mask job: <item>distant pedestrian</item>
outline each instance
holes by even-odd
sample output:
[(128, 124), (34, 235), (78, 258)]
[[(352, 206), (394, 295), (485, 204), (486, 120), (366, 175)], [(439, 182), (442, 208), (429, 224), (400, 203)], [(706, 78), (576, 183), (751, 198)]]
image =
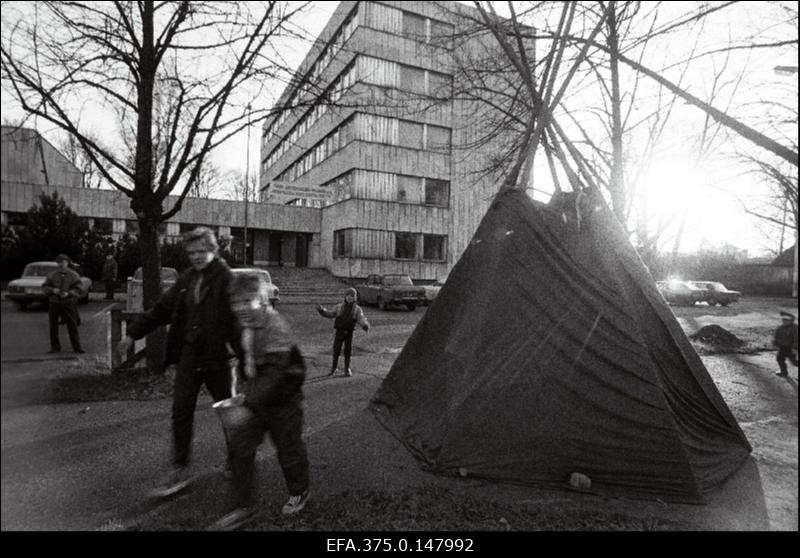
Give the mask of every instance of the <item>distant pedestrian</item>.
[(191, 267), (179, 276), (174, 285), (164, 292), (154, 306), (127, 325), (127, 335), (119, 344), (117, 350), (124, 356), (132, 344), (160, 326), (170, 324), (167, 340), (165, 366), (177, 365), (174, 382), (172, 410), (173, 456), (171, 470), (162, 484), (150, 494), (158, 497), (169, 496), (185, 488), (191, 481), (188, 470), (193, 430), (193, 419), (200, 388), (205, 385), (215, 402), (231, 397), (231, 378), (229, 361), (235, 356), (228, 347), (238, 350), (240, 333), (237, 319), (233, 314), (228, 296), (228, 287), (233, 275), (226, 263), (218, 257), (218, 244), (212, 231), (206, 227), (199, 227), (183, 235), (184, 245)]
[(83, 354), (78, 327), (80, 320), (77, 305), (77, 300), (82, 294), (82, 287), (80, 276), (70, 268), (71, 260), (66, 254), (59, 254), (56, 259), (58, 269), (48, 274), (43, 285), (43, 290), (49, 300), (48, 314), (50, 339), (50, 353), (58, 353), (61, 349), (58, 328), (60, 318), (66, 324), (71, 345), (75, 353)]
[(114, 300), (114, 290), (116, 285), (118, 272), (118, 265), (112, 254), (107, 254), (102, 270), (102, 278), (104, 282), (105, 290), (105, 300)]
[(305, 364), (286, 320), (272, 307), (267, 298), (267, 284), (263, 276), (242, 274), (234, 277), (229, 291), (232, 306), (242, 328), (241, 348), (243, 353), (242, 367), (244, 374), (241, 403), (249, 412), (238, 414), (234, 424), (225, 425), (229, 442), (235, 494), (235, 509), (214, 524), (213, 529), (228, 530), (238, 528), (258, 511), (254, 487), (256, 451), (268, 431), (277, 451), (277, 456), (289, 494), (288, 500), (282, 508), (282, 514), (292, 514), (303, 510), (309, 495), (309, 467), (306, 448), (303, 439), (302, 385), (305, 377)]
[(333, 349), (333, 358), (331, 370), (328, 375), (333, 376), (337, 372), (339, 357), (344, 345), (344, 374), (348, 377), (352, 376), (350, 365), (353, 333), (356, 325), (360, 325), (364, 331), (369, 331), (370, 325), (357, 301), (357, 290), (349, 287), (345, 292), (344, 301), (336, 306), (334, 310), (328, 310), (321, 305), (317, 305), (318, 312), (323, 316), (334, 320), (335, 335)]
[(788, 376), (788, 368), (786, 364), (787, 357), (796, 368), (798, 365), (797, 350), (798, 352), (798, 327), (795, 321), (795, 316), (787, 312), (780, 312), (782, 323), (776, 330), (774, 334), (774, 345), (779, 349), (776, 358), (780, 369), (777, 376)]

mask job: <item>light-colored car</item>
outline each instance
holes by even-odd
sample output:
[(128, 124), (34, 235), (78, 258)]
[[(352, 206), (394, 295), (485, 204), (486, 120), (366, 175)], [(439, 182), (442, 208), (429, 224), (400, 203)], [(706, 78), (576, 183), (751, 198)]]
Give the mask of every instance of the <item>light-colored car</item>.
[[(143, 272), (142, 267), (137, 268), (132, 277), (128, 277), (127, 288), (127, 300), (126, 311), (132, 313), (143, 312)], [(179, 274), (175, 268), (167, 267), (161, 267), (161, 288), (163, 292), (176, 283)]]
[(266, 296), (267, 300), (263, 301), (264, 303), (268, 302), (274, 308), (276, 307), (279, 301), (279, 288), (274, 284), (268, 271), (260, 268), (235, 268), (230, 271), (235, 274), (253, 274), (261, 276), (266, 280), (267, 286), (267, 292)]
[(703, 294), (702, 300), (708, 303), (709, 306), (715, 306), (719, 304), (727, 307), (730, 303), (739, 302), (741, 296), (741, 292), (727, 289), (722, 283), (709, 281), (689, 281), (690, 284), (702, 290)]
[[(42, 288), (48, 274), (58, 269), (58, 264), (53, 261), (40, 261), (27, 264), (20, 278), (13, 280), (8, 284), (6, 298), (14, 302), (19, 309), (25, 309), (31, 302), (48, 303), (48, 298)], [(90, 278), (81, 275), (81, 295), (77, 301), (82, 303), (87, 302), (92, 283)], [(73, 264), (72, 268), (79, 272), (80, 267)]]
[(683, 305), (693, 305), (697, 302), (703, 300), (704, 295), (702, 290), (692, 285), (689, 281), (675, 280), (669, 280), (667, 281), (658, 281), (656, 284), (659, 291), (664, 298), (669, 303)]
[(433, 283), (429, 285), (424, 285), (423, 288), (425, 292), (425, 296), (426, 300), (425, 304), (430, 305), (433, 301), (438, 296), (439, 292), (444, 285), (444, 281), (437, 280)]
[(427, 302), (424, 288), (420, 286), (415, 286), (409, 275), (401, 274), (395, 274), (379, 275), (369, 275), (366, 282), (356, 286), (359, 302), (363, 304), (376, 304), (382, 311), (391, 305), (404, 305), (409, 311), (413, 311), (417, 305), (423, 305)]

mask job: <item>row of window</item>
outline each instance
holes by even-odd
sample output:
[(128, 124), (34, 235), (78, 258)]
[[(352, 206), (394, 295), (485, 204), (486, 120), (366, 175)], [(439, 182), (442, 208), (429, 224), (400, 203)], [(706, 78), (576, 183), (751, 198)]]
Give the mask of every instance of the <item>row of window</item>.
[(364, 13), (363, 20), (365, 25), (374, 29), (404, 36), (413, 40), (425, 43), (451, 47), (450, 40), (453, 34), (454, 25), (396, 8), (372, 2), (364, 2)]
[(358, 169), (353, 169), (322, 185), (323, 188), (330, 188), (331, 194), (326, 203), (330, 204), (352, 198), (410, 203), (438, 207), (448, 207), (450, 185), (449, 181), (431, 178)]
[[(316, 83), (322, 73), (350, 38), (354, 32), (358, 25), (358, 8), (357, 6), (345, 20), (315, 62), (307, 72), (303, 82), (306, 83)], [(288, 118), (292, 112), (288, 110), (282, 112), (280, 116), (268, 127), (263, 131), (263, 137), (268, 139)], [(290, 106), (296, 96), (305, 90), (300, 88), (291, 95), (283, 105)]]
[[(407, 232), (394, 232), (389, 234), (394, 246), (393, 252), (394, 258), (405, 260), (446, 261), (446, 236), (442, 235)], [(358, 240), (372, 232), (361, 229), (342, 229), (334, 231), (333, 240), (333, 254), (335, 258), (356, 257), (369, 257), (383, 258), (388, 255), (381, 252), (380, 243), (373, 243), (372, 253), (357, 247)]]
[[(266, 173), (292, 146), (296, 145), (300, 139), (328, 110), (327, 104), (336, 103), (353, 84), (359, 81), (369, 84), (409, 91), (413, 93), (446, 99), (450, 94), (452, 87), (452, 76), (442, 73), (367, 56), (361, 55), (339, 75), (329, 87), (326, 93), (327, 101), (316, 105), (299, 120), (286, 136), (271, 152), (262, 164), (262, 170)], [(269, 140), (265, 136), (264, 143)]]
[(281, 181), (295, 181), (314, 167), (343, 148), (352, 141), (363, 141), (373, 143), (379, 143), (414, 149), (449, 153), (451, 141), (451, 132), (450, 128), (363, 113), (356, 113), (330, 133), (280, 174), (276, 180)]
[[(366, 12), (364, 17), (366, 25), (375, 29), (399, 34), (426, 43), (441, 42), (452, 37), (454, 25), (372, 2), (362, 2)], [(354, 33), (359, 24), (358, 4), (346, 19), (306, 74), (303, 83), (316, 83), (323, 72)], [(416, 76), (413, 68), (407, 66), (405, 72), (408, 78), (391, 85), (414, 84), (412, 91), (432, 95), (441, 95), (449, 83), (448, 79), (433, 77), (430, 85), (422, 85), (423, 79), (418, 72), (423, 70), (417, 69)], [(283, 111), (279, 117), (264, 130), (263, 135), (265, 141), (286, 122), (293, 111)], [(304, 88), (299, 88), (283, 103), (288, 106)]]
[[(270, 168), (287, 152), (289, 148), (297, 144), (299, 140), (328, 110), (327, 104), (320, 103), (306, 113), (292, 129), (289, 133), (272, 151), (261, 166), (264, 173)], [(353, 84), (355, 80), (355, 73), (354, 65), (351, 65), (341, 73), (328, 89), (328, 95), (331, 103), (337, 102), (341, 97)], [(265, 136), (264, 143), (269, 140)]]

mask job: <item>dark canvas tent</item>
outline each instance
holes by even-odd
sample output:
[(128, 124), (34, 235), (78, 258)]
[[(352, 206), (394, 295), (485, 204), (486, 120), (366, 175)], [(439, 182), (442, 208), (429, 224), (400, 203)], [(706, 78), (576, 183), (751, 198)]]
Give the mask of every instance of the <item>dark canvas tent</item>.
[(517, 189), (499, 193), (432, 306), (417, 326), (370, 405), (377, 418), (433, 471), (533, 483), (564, 483), (573, 471), (587, 474), (598, 489), (622, 495), (653, 497), (685, 502), (703, 502), (703, 494), (734, 473), (752, 449), (707, 372), (619, 225), (602, 202), (594, 203), (589, 195), (563, 195), (544, 206)]

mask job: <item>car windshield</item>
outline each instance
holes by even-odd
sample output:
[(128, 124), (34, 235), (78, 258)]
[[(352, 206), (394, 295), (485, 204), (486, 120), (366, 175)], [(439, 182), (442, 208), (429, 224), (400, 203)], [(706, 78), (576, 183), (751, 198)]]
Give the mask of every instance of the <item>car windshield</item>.
[(263, 276), (267, 283), (272, 283), (270, 275), (268, 271), (260, 269), (236, 268), (231, 271), (235, 273), (240, 273), (257, 274)]
[(46, 276), (58, 268), (57, 264), (48, 265), (50, 264), (29, 264), (25, 269), (23, 273), (23, 277), (37, 277)]
[(394, 276), (386, 276), (384, 279), (384, 284), (389, 285), (414, 285), (409, 275), (396, 275)]
[[(161, 278), (162, 282), (167, 281), (176, 281), (178, 275), (176, 270), (173, 268), (161, 268)], [(141, 267), (135, 271), (134, 276), (134, 280), (142, 280), (143, 272)]]

